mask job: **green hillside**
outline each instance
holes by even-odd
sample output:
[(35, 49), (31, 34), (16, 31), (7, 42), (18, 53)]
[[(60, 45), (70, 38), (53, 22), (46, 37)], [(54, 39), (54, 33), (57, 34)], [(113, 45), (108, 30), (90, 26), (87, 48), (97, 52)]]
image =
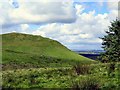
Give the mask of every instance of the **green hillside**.
[(28, 67), (40, 67), (53, 66), (51, 67), (60, 66), (69, 66), (75, 63), (90, 63), (95, 61), (92, 61), (92, 60), (79, 55), (76, 53), (68, 49), (64, 46), (58, 42), (54, 40), (52, 40), (48, 38), (44, 38), (40, 36), (32, 35), (17, 33), (8, 33), (10, 34), (6, 34), (0, 35), (2, 38), (2, 59), (3, 67), (6, 68), (10, 68), (17, 67), (15, 68)]
[(3, 89), (29, 89), (30, 88), (35, 89), (49, 88), (51, 89), (56, 88), (65, 89), (69, 88), (77, 90), (113, 90), (113, 88), (116, 90), (120, 90), (120, 83), (118, 79), (120, 75), (119, 71), (120, 73), (119, 66), (120, 68), (120, 63), (116, 63), (114, 67), (116, 69), (111, 69), (111, 64), (109, 63), (103, 63), (103, 64), (92, 60), (79, 55), (77, 53), (73, 52), (58, 42), (47, 38), (44, 38), (40, 36), (36, 36), (24, 34), (16, 33), (8, 33), (10, 34), (6, 34), (0, 35), (2, 38), (2, 71), (0, 72), (0, 76), (2, 76), (2, 78), (0, 78), (1, 84)]

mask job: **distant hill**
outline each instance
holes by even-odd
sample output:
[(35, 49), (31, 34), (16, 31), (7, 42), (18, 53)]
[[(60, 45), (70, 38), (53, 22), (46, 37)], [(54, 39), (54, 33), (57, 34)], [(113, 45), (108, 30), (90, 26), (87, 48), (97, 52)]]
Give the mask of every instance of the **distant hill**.
[(69, 66), (78, 62), (81, 63), (90, 63), (94, 62), (93, 60), (89, 59), (78, 54), (70, 50), (64, 46), (60, 43), (54, 40), (52, 40), (48, 38), (44, 38), (40, 36), (32, 35), (17, 33), (7, 33), (9, 34), (4, 34), (0, 35), (2, 38), (2, 59), (3, 69), (11, 68), (9, 69), (18, 68), (22, 68), (39, 67), (50, 67)]
[(75, 51), (76, 53), (81, 54), (99, 54), (105, 52), (104, 50), (78, 50), (80, 51)]

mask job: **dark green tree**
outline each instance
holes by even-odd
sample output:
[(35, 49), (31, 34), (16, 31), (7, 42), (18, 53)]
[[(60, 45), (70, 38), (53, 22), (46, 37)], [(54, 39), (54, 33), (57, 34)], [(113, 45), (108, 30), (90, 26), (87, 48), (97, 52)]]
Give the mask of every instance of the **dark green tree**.
[(109, 29), (110, 30), (106, 31), (107, 36), (106, 34), (102, 39), (103, 41), (102, 45), (104, 46), (102, 47), (105, 51), (105, 52), (101, 54), (101, 58), (103, 62), (115, 62), (120, 61), (120, 20), (119, 19), (115, 19), (117, 20), (111, 22), (111, 26), (108, 27)]

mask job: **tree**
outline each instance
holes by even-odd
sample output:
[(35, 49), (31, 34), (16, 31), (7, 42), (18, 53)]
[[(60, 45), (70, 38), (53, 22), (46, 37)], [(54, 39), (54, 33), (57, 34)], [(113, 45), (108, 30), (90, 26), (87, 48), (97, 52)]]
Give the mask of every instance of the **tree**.
[(103, 44), (102, 42), (103, 47), (102, 47), (105, 51), (105, 52), (101, 54), (101, 58), (103, 62), (113, 62), (120, 61), (120, 20), (119, 19), (115, 19), (117, 20), (111, 22), (111, 26), (108, 27), (109, 29), (110, 30), (106, 31), (107, 36), (106, 34), (103, 38), (100, 38), (103, 40)]

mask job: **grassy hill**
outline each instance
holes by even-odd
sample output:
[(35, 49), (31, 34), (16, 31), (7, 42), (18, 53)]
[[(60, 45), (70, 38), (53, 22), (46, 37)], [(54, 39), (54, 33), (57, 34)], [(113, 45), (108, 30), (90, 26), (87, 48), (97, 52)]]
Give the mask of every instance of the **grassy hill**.
[[(68, 49), (58, 42), (47, 38), (44, 38), (40, 36), (36, 36), (24, 34), (16, 33), (9, 33), (11, 34), (6, 34), (0, 35), (2, 38), (2, 64), (3, 68), (1, 72), (0, 73), (1, 78), (0, 79), (1, 82), (0, 83), (1, 84), (3, 89), (23, 89), (21, 88), (28, 89), (30, 88), (35, 89), (46, 88), (51, 89), (56, 88), (65, 89), (69, 88), (77, 90), (114, 90), (120, 90), (120, 80), (118, 80), (120, 77), (120, 63), (116, 63), (115, 65), (115, 69), (111, 71), (111, 64), (109, 63), (105, 63), (91, 64), (89, 63), (93, 63), (96, 62), (92, 60), (79, 55), (76, 53)], [(83, 65), (83, 64), (87, 64), (88, 65)]]
[(52, 40), (48, 38), (44, 38), (40, 36), (32, 35), (17, 33), (10, 33), (6, 34), (0, 35), (2, 38), (2, 60), (3, 68), (21, 68), (28, 67), (26, 68), (35, 67), (53, 67), (69, 66), (79, 62), (80, 63), (91, 63), (95, 61), (92, 61), (92, 60), (79, 55), (76, 53), (68, 49), (64, 46), (58, 42), (54, 40)]

